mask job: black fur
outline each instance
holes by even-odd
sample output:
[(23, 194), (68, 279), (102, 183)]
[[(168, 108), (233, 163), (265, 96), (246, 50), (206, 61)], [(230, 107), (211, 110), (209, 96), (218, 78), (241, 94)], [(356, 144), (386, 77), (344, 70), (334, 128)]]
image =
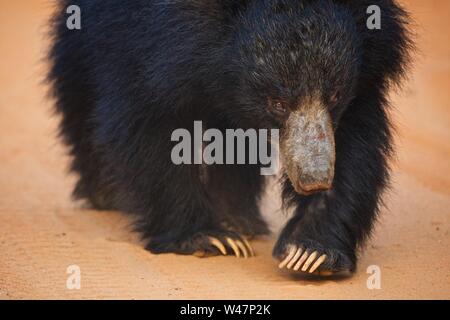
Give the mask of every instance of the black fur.
[[(148, 241), (147, 248), (153, 252), (174, 252), (188, 254), (200, 249), (215, 251), (206, 240), (209, 235), (239, 237), (238, 233), (253, 236), (268, 233), (257, 206), (264, 182), (257, 165), (185, 165), (177, 166), (171, 163), (171, 132), (178, 127), (192, 129), (194, 120), (201, 120), (207, 128), (283, 128), (283, 123), (267, 111), (268, 99), (280, 99), (292, 106), (314, 92), (319, 92), (324, 102), (328, 103), (331, 93), (339, 90), (341, 94), (337, 105), (331, 111), (334, 120), (337, 158), (333, 190), (303, 197), (295, 193), (288, 179), (284, 183), (283, 197), (287, 205), (296, 207), (295, 215), (284, 229), (274, 249), (274, 256), (282, 258), (288, 243), (294, 243), (325, 252), (331, 257), (322, 270), (355, 270), (357, 248), (369, 234), (378, 210), (381, 192), (388, 182), (387, 160), (392, 151), (390, 126), (387, 114), (387, 89), (403, 77), (410, 41), (407, 33), (407, 14), (393, 0), (252, 0), (171, 0), (163, 1), (141, 0), (66, 0), (61, 2), (53, 19), (54, 43), (50, 53), (51, 70), (49, 75), (58, 111), (62, 114), (61, 133), (73, 156), (72, 170), (81, 175), (74, 192), (75, 197), (89, 200), (96, 209), (118, 209), (139, 216), (138, 228)], [(71, 4), (79, 5), (82, 13), (82, 30), (67, 30), (65, 8)], [(382, 12), (382, 30), (366, 29), (367, 6), (378, 4)]]

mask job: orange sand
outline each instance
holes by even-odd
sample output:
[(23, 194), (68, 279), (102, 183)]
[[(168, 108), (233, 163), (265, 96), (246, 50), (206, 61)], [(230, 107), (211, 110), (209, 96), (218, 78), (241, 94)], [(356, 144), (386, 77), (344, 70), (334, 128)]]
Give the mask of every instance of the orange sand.
[[(450, 298), (450, 89), (449, 0), (413, 0), (405, 2), (416, 20), (420, 53), (411, 80), (402, 93), (392, 96), (396, 108), (394, 115), (398, 130), (398, 160), (393, 175), (394, 187), (386, 198), (387, 207), (383, 211), (374, 236), (361, 259), (358, 272), (351, 278), (333, 278), (323, 281), (294, 277), (277, 269), (276, 263), (271, 257), (271, 249), (276, 236), (254, 242), (258, 257), (246, 260), (229, 257), (200, 258), (172, 255), (153, 255), (143, 249), (136, 234), (131, 233), (128, 218), (118, 213), (79, 209), (69, 198), (74, 179), (65, 173), (68, 161), (63, 148), (55, 137), (57, 119), (51, 115), (51, 104), (45, 96), (45, 88), (39, 84), (46, 67), (40, 60), (45, 52), (44, 25), (52, 6), (44, 0), (0, 0), (0, 272), (0, 299), (37, 298), (193, 298), (330, 299)], [(81, 290), (66, 289), (67, 267), (74, 264), (81, 267)], [(381, 267), (381, 290), (367, 290), (367, 267), (374, 264)], [(276, 209), (276, 200), (266, 205), (264, 209), (275, 229), (284, 219)]]

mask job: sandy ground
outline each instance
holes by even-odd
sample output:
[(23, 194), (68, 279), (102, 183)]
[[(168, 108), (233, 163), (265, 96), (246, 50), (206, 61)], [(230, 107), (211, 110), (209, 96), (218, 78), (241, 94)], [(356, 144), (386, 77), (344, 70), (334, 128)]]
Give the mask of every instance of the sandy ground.
[[(450, 1), (405, 1), (418, 25), (420, 55), (410, 82), (402, 93), (393, 95), (395, 121), (398, 128), (398, 160), (393, 173), (394, 188), (386, 198), (387, 207), (383, 211), (374, 236), (361, 258), (358, 272), (351, 278), (333, 278), (323, 281), (295, 278), (279, 270), (270, 255), (275, 236), (254, 242), (258, 257), (246, 260), (229, 257), (218, 257), (206, 259), (172, 255), (153, 255), (143, 249), (136, 235), (131, 232), (128, 218), (119, 213), (82, 210), (69, 199), (74, 179), (65, 173), (68, 161), (63, 148), (55, 138), (56, 118), (51, 115), (51, 104), (45, 97), (45, 88), (39, 83), (45, 70), (45, 64), (39, 61), (45, 51), (44, 25), (50, 11), (50, 4), (44, 0), (0, 0), (0, 259), (0, 299), (21, 298), (192, 298), (331, 299), (450, 298), (450, 95), (450, 62), (449, 27)], [(66, 288), (67, 268), (75, 264), (81, 269), (81, 290), (70, 290)], [(369, 276), (366, 272), (369, 265), (378, 265), (381, 271), (381, 290), (369, 290), (365, 284)], [(267, 201), (264, 210), (276, 230), (284, 218), (277, 210), (277, 201)]]

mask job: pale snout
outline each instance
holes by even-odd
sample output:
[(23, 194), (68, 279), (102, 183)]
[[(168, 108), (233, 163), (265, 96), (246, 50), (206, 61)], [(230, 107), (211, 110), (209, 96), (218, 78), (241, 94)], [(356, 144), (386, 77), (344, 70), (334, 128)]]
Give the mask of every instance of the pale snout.
[(335, 162), (335, 143), (332, 122), (329, 112), (323, 104), (315, 101), (311, 101), (289, 115), (285, 127), (285, 131), (281, 140), (281, 152), (286, 172), (294, 188), (299, 194), (308, 195), (318, 191), (331, 189), (334, 176)]

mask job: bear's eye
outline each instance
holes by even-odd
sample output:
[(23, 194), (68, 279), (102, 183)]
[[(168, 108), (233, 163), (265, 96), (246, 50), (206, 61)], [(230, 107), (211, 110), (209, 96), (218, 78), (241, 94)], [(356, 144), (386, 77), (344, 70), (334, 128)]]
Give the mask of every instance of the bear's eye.
[(340, 92), (339, 90), (335, 90), (332, 94), (330, 98), (330, 104), (332, 108), (339, 102), (340, 98)]
[(287, 109), (284, 103), (280, 101), (275, 101), (269, 100), (269, 108), (272, 113), (279, 116), (283, 116), (286, 114), (287, 110)]

